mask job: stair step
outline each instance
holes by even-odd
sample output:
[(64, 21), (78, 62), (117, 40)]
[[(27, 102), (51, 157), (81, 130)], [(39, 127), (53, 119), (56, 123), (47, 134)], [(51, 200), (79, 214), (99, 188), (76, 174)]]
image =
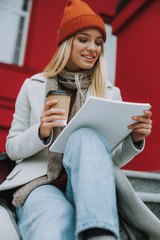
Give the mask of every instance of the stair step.
[(140, 198), (146, 205), (157, 217), (158, 218), (160, 219), (160, 194), (154, 193), (138, 192), (137, 193)]
[(141, 192), (137, 192), (138, 196), (140, 197), (142, 201), (146, 203), (146, 202), (153, 203), (159, 203), (160, 205), (160, 194), (156, 193), (151, 193)]
[(142, 172), (126, 170), (123, 170), (126, 176), (130, 182), (134, 189), (137, 193), (140, 198), (153, 213), (160, 219), (160, 173), (156, 172)]
[(156, 193), (160, 193), (160, 173), (148, 172), (139, 172), (135, 171), (123, 170), (125, 174), (129, 180), (131, 184), (136, 192)]
[(145, 179), (158, 180), (160, 181), (160, 173), (158, 172), (144, 172), (136, 171), (126, 170), (122, 170), (125, 174), (127, 177), (138, 178), (142, 179), (141, 178)]

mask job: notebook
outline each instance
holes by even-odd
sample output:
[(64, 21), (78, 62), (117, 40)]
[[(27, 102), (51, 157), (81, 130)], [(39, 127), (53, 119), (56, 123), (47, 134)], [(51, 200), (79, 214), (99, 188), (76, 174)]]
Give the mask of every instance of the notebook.
[(110, 146), (111, 152), (130, 134), (132, 130), (129, 130), (127, 126), (135, 122), (132, 120), (132, 116), (144, 115), (144, 110), (150, 109), (151, 107), (149, 103), (137, 103), (111, 100), (94, 97), (90, 96), (82, 107), (71, 120), (68, 124), (63, 130), (51, 146), (49, 151), (55, 152), (64, 153), (65, 147), (67, 143), (68, 139), (74, 131), (78, 130), (79, 128), (86, 127), (92, 128), (101, 134), (108, 142)]

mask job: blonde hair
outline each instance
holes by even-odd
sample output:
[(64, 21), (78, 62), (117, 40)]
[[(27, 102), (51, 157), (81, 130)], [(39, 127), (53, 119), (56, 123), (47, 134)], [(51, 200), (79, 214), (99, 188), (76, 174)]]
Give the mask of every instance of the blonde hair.
[(44, 71), (44, 75), (49, 78), (50, 78), (57, 75), (58, 74), (64, 69), (69, 59), (71, 52), (73, 42), (74, 38), (73, 36), (62, 43), (57, 50), (53, 57), (49, 63), (45, 68)]
[[(48, 77), (49, 78), (53, 77), (60, 73), (65, 67), (70, 57), (72, 46), (74, 40), (74, 36), (64, 41), (59, 47), (51, 60), (44, 70), (44, 76)], [(92, 79), (91, 86), (91, 95), (94, 96), (102, 98), (106, 98), (107, 80), (106, 63), (104, 53), (104, 45), (102, 45), (102, 51), (98, 60), (95, 65), (94, 69), (91, 75), (91, 81)]]

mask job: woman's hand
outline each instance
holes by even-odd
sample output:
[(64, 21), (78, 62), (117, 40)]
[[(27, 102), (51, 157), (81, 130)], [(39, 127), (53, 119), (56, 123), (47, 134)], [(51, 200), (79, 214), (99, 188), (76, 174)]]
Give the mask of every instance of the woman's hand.
[(146, 110), (145, 112), (144, 110), (144, 116), (134, 116), (131, 118), (137, 122), (129, 126), (128, 127), (128, 128), (133, 130), (131, 134), (133, 142), (136, 143), (137, 143), (145, 138), (149, 135), (150, 135), (152, 127), (152, 120), (150, 119), (152, 114), (150, 110)]
[(57, 122), (53, 120), (66, 120), (66, 117), (62, 116), (65, 112), (65, 110), (53, 108), (50, 107), (54, 105), (59, 101), (55, 100), (51, 100), (53, 101), (48, 101), (45, 105), (40, 118), (41, 120), (40, 129), (39, 133), (42, 139), (46, 138), (47, 137), (51, 134), (51, 131), (53, 127), (62, 126), (64, 125), (63, 122)]

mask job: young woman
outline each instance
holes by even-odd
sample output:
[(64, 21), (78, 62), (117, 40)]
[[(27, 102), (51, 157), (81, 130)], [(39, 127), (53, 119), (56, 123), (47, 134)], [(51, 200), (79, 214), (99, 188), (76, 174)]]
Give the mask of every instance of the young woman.
[[(63, 123), (54, 120), (64, 120), (64, 110), (50, 107), (57, 104), (56, 100), (47, 102), (46, 95), (49, 90), (58, 89), (66, 90), (72, 94), (72, 98), (70, 110), (70, 120), (90, 95), (108, 99), (121, 100), (120, 91), (107, 80), (105, 63), (104, 58), (104, 43), (106, 39), (106, 33), (104, 24), (102, 19), (91, 10), (88, 5), (81, 1), (77, 0), (72, 0), (67, 3), (59, 30), (57, 42), (59, 47), (53, 58), (45, 69), (43, 73), (35, 75), (25, 81), (21, 89), (16, 102), (16, 108), (11, 128), (7, 139), (6, 150), (11, 159), (16, 160), (21, 160), (14, 169), (3, 184), (3, 189), (12, 188), (16, 188), (13, 198), (13, 203), (16, 207), (16, 212), (19, 226), (23, 240), (36, 240), (45, 239), (49, 240), (100, 239), (120, 239), (119, 232), (119, 223), (116, 199), (114, 165), (121, 167), (131, 160), (134, 156), (142, 151), (144, 147), (144, 139), (150, 134), (152, 125), (151, 116), (151, 111), (145, 111), (144, 116), (133, 116), (137, 123), (128, 127), (133, 131), (111, 155), (108, 143), (100, 134), (90, 128), (82, 128), (73, 133), (70, 137), (67, 144), (64, 155), (49, 152), (49, 146), (56, 138), (62, 129)], [(67, 176), (67, 183), (65, 192), (58, 188), (56, 184), (57, 177), (65, 185), (65, 180), (64, 176)], [(159, 222), (154, 219), (158, 226)]]

